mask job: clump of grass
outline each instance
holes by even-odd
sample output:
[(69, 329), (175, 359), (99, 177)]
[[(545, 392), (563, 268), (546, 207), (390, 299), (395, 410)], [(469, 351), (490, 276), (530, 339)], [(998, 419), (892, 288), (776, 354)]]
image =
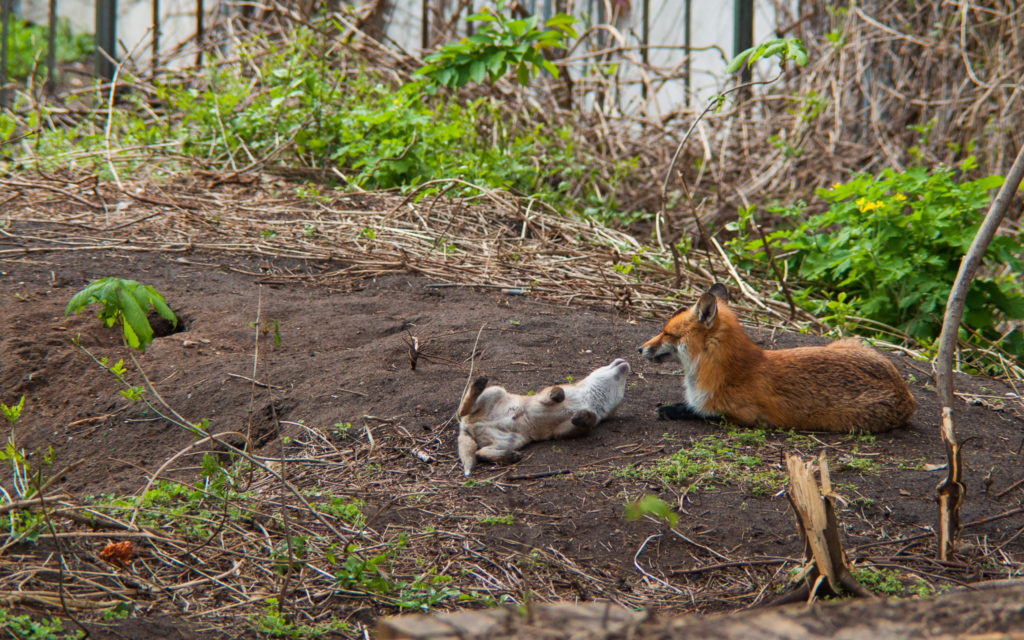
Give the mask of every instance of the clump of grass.
[(751, 495), (761, 497), (770, 495), (781, 489), (785, 482), (785, 475), (781, 470), (766, 464), (754, 449), (764, 447), (768, 437), (764, 430), (730, 430), (726, 436), (706, 436), (679, 450), (666, 458), (660, 459), (651, 468), (643, 469), (630, 466), (618, 471), (619, 477), (630, 478), (657, 479), (667, 483), (687, 487), (691, 490), (707, 488), (713, 485), (738, 484), (743, 485)]
[(922, 579), (915, 577), (909, 583), (903, 580), (899, 571), (894, 569), (863, 568), (865, 569), (854, 569), (852, 573), (855, 579), (874, 593), (894, 597), (908, 596), (923, 597), (931, 597), (949, 589), (948, 585), (934, 586)]
[(484, 516), (477, 519), (478, 523), (489, 526), (502, 525), (512, 525), (514, 522), (514, 518), (513, 514), (509, 513), (498, 516)]

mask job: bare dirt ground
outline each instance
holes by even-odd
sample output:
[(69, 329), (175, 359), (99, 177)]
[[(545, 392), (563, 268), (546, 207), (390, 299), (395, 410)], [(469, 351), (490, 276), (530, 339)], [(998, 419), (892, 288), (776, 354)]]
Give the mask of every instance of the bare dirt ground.
[[(290, 592), (300, 624), (344, 621), (332, 634), (357, 637), (379, 615), (434, 605), (441, 608), (533, 599), (607, 600), (669, 612), (734, 610), (771, 600), (803, 555), (783, 486), (783, 453), (826, 454), (845, 504), (839, 513), (849, 555), (858, 567), (892, 572), (903, 595), (940, 591), (973, 582), (1018, 575), (1024, 559), (1020, 489), (995, 497), (1020, 478), (1024, 420), (1012, 388), (996, 380), (957, 378), (968, 493), (962, 514), (965, 527), (962, 554), (949, 564), (933, 561), (934, 488), (944, 474), (930, 364), (891, 354), (919, 403), (908, 429), (875, 437), (749, 432), (702, 421), (659, 422), (656, 405), (681, 400), (681, 383), (670, 367), (639, 359), (636, 347), (659, 330), (662, 319), (642, 311), (546, 302), (495, 287), (458, 286), (415, 275), (384, 275), (341, 288), (290, 284), (288, 277), (318, 268), (317, 264), (199, 252), (15, 251), (27, 245), (15, 235), (0, 239), (0, 401), (9, 405), (26, 396), (14, 437), (45, 477), (73, 464), (47, 487), (55, 510), (36, 541), (5, 546), (0, 563), (0, 590), (15, 612), (55, 615), (87, 624), (95, 637), (207, 637), (251, 634), (266, 599)], [(58, 505), (96, 504), (100, 494), (137, 495), (163, 463), (182, 452), (160, 475), (190, 485), (197, 481), (208, 443), (193, 447), (194, 435), (120, 395), (121, 384), (91, 358), (126, 359), (129, 383), (143, 385), (116, 330), (103, 328), (91, 310), (65, 318), (66, 301), (90, 280), (111, 274), (156, 286), (183, 322), (178, 331), (158, 338), (137, 361), (164, 401), (188, 421), (209, 420), (209, 430), (241, 448), (248, 437), (256, 454), (312, 500), (359, 500), (364, 522), (328, 516), (343, 534), (341, 541), (296, 507), (287, 526), (304, 527), (310, 550), (283, 585), (285, 571), (269, 563), (281, 537), (276, 516), (288, 493), (264, 473), (246, 487), (267, 513), (234, 519), (187, 506), (175, 518), (206, 518), (209, 525), (192, 538), (172, 521), (138, 535), (127, 527), (68, 516)], [(520, 394), (583, 375), (619, 356), (633, 365), (624, 405), (588, 438), (530, 444), (522, 461), (509, 467), (480, 466), (467, 483), (456, 457), (454, 410), (472, 369)], [(376, 589), (367, 581), (340, 578), (344, 544), (355, 542), (364, 554), (387, 552), (378, 572), (397, 586)], [(674, 531), (652, 520), (626, 521), (624, 505), (651, 492), (680, 510)], [(681, 450), (705, 452), (716, 461), (680, 484), (658, 463)], [(821, 343), (819, 338), (754, 326), (749, 331), (765, 349)], [(104, 543), (135, 540), (137, 559), (121, 568), (98, 558)], [(128, 619), (102, 621), (98, 615), (117, 601), (131, 602)], [(59, 604), (57, 556), (63, 558), (62, 589), (75, 594), (70, 607)], [(52, 447), (53, 461), (47, 468), (39, 455)]]

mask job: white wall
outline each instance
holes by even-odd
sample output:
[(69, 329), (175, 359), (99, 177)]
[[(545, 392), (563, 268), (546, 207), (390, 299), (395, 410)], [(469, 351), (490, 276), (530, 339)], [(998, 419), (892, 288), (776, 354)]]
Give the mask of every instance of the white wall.
[[(147, 68), (150, 62), (153, 17), (152, 4), (149, 0), (120, 0), (117, 4), (117, 33), (119, 57), (134, 50), (134, 57), (140, 67)], [(196, 29), (195, 12), (196, 0), (160, 0), (160, 16), (159, 27), (160, 55), (164, 60), (183, 43), (187, 43), (194, 38)], [(58, 17), (68, 20), (74, 32), (94, 33), (95, 3), (91, 0), (57, 0)], [(20, 0), (20, 13), (26, 20), (46, 25), (49, 4), (48, 0)], [(207, 9), (215, 2), (206, 1)]]
[[(733, 0), (692, 0), (691, 44), (693, 48), (691, 67), (692, 104), (699, 105), (727, 85), (722, 71), (733, 52)], [(675, 49), (651, 49), (649, 59), (652, 64), (668, 67), (679, 65), (684, 58), (685, 0), (650, 0), (650, 44), (679, 47)], [(152, 16), (152, 0), (119, 0), (118, 24), (119, 54), (134, 50), (137, 63), (141, 68), (149, 68)], [(195, 35), (195, 0), (161, 0), (160, 41), (161, 58), (165, 61), (183, 43), (188, 43)], [(389, 38), (412, 54), (419, 54), (421, 39), (421, 0), (394, 0), (386, 31)], [(58, 14), (70, 20), (75, 31), (93, 32), (94, 2), (87, 0), (58, 0)], [(678, 108), (684, 101), (685, 85), (681, 79), (670, 83), (653, 96), (647, 106), (656, 114)], [(755, 0), (755, 43), (770, 37), (776, 28), (774, 4), (772, 0)], [(642, 26), (642, 0), (632, 0), (632, 14), (617, 24), (630, 45), (639, 45)], [(33, 21), (45, 22), (48, 0), (20, 0), (22, 14)], [(628, 112), (640, 107), (642, 98), (638, 86), (625, 91), (621, 105)], [(604, 0), (575, 0), (576, 13), (582, 17), (588, 8)], [(532, 0), (538, 13), (555, 3), (546, 0)], [(764, 62), (755, 72), (755, 76), (770, 73), (772, 63)], [(493, 6), (493, 0), (473, 0), (474, 7)], [(798, 0), (773, 0), (793, 10)], [(626, 79), (637, 77), (627, 64), (623, 69)], [(177, 58), (179, 64), (191, 64), (193, 56)], [(216, 6), (216, 0), (206, 0), (207, 11)]]

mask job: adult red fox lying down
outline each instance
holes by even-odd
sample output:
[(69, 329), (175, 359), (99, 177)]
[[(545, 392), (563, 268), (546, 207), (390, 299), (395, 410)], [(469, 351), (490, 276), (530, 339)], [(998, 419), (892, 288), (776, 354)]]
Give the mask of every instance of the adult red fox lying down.
[(479, 458), (495, 463), (515, 463), (522, 455), (516, 451), (532, 441), (585, 435), (599, 422), (613, 413), (622, 402), (630, 366), (624, 359), (617, 359), (608, 365), (598, 368), (583, 379), (573, 384), (548, 387), (534, 395), (521, 395), (509, 393), (500, 386), (488, 386), (486, 376), (477, 377), (466, 391), (459, 405), (460, 430), (458, 438), (458, 451), (465, 475), (469, 476)]
[[(743, 426), (765, 425), (785, 429), (837, 432), (860, 430), (882, 432), (904, 426), (914, 413), (915, 403), (906, 384), (892, 363), (878, 352), (854, 339), (844, 339), (823, 347), (804, 347), (776, 350), (762, 350), (747, 337), (727, 303), (729, 298), (725, 286), (716, 283), (690, 308), (680, 310), (669, 319), (661, 333), (643, 344), (639, 351), (645, 358), (657, 362), (672, 360), (681, 362), (684, 375), (685, 405), (681, 412), (704, 417), (720, 416)], [(676, 405), (668, 413), (681, 413)]]

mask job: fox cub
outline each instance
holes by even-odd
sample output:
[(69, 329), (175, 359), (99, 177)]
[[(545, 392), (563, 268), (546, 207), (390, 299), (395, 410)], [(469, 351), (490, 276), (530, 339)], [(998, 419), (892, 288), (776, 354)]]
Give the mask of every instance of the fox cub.
[[(878, 352), (854, 339), (844, 339), (823, 347), (804, 347), (776, 350), (762, 350), (747, 337), (727, 303), (729, 298), (724, 286), (716, 282), (692, 307), (677, 311), (666, 323), (661, 333), (644, 343), (639, 349), (644, 358), (657, 362), (675, 360), (683, 365), (685, 402), (682, 412), (704, 417), (721, 416), (740, 425), (764, 425), (784, 429), (836, 432), (859, 430), (882, 432), (905, 426), (915, 411), (915, 402), (905, 383), (892, 363)], [(669, 412), (681, 411), (677, 404)]]
[(597, 369), (578, 383), (548, 387), (535, 395), (510, 394), (500, 386), (487, 386), (488, 379), (484, 376), (476, 378), (464, 394), (459, 406), (460, 430), (458, 438), (458, 452), (466, 476), (470, 475), (478, 458), (495, 463), (510, 463), (522, 458), (518, 450), (533, 441), (585, 435), (598, 423), (613, 413), (622, 402), (630, 366), (624, 359), (618, 359), (609, 364)]

